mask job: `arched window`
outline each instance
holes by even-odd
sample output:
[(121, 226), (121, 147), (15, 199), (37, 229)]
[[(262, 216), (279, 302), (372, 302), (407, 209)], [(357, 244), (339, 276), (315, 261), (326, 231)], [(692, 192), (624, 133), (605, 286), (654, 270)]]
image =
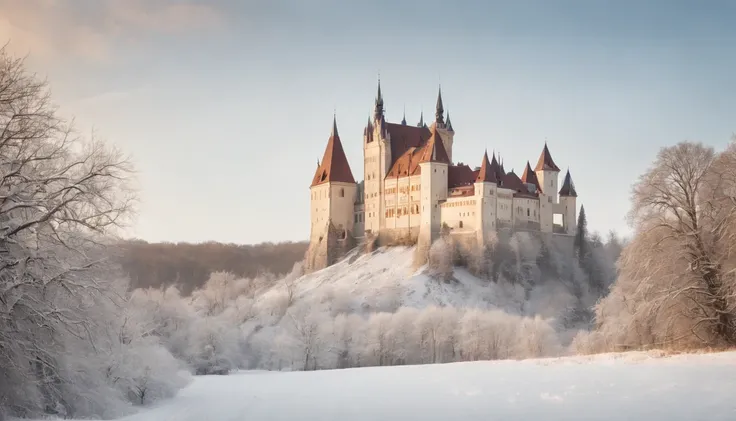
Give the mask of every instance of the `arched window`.
[(459, 221), (458, 227), (461, 228), (463, 228), (463, 221)]

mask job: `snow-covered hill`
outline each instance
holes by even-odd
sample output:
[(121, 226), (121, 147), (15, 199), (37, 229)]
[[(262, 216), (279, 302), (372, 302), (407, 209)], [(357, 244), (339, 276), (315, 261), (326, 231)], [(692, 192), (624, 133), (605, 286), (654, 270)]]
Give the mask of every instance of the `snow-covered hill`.
[(634, 353), (518, 361), (501, 361), (284, 373), (274, 372), (242, 372), (229, 376), (201, 376), (175, 398), (157, 407), (126, 419), (132, 421), (175, 420), (179, 421), (270, 420), (337, 420), (341, 421), (384, 420), (545, 420), (582, 420), (711, 421), (736, 419), (736, 406), (732, 396), (736, 386), (736, 352), (729, 353), (660, 357), (655, 353)]

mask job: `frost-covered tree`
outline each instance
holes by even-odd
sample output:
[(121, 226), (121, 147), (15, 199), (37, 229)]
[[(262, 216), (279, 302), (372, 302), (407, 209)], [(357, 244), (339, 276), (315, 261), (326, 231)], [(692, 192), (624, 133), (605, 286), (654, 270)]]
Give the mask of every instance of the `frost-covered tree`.
[(722, 153), (715, 153), (713, 149), (698, 143), (683, 142), (674, 146), (663, 148), (648, 171), (640, 177), (633, 190), (630, 219), (636, 233), (623, 250), (619, 263), (620, 275), (610, 294), (597, 308), (599, 331), (609, 339), (600, 343), (613, 342), (617, 348), (657, 346), (666, 347), (732, 346), (736, 344), (736, 310), (734, 270), (736, 266), (731, 252), (734, 242), (736, 206), (736, 145), (732, 144)]

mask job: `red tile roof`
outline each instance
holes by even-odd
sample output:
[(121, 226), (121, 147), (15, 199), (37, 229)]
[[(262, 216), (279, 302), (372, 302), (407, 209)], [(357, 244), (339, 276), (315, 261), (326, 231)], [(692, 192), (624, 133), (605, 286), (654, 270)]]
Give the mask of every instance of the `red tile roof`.
[(391, 140), (391, 167), (410, 147), (418, 147), (430, 138), (432, 134), (428, 128), (424, 127), (417, 127), (386, 122), (384, 127)]
[(420, 153), (420, 162), (438, 162), (445, 163), (449, 165), (450, 161), (447, 153), (444, 147), (444, 144), (441, 136), (434, 126), (433, 126), (430, 137), (422, 147)]
[[(476, 175), (476, 182), (485, 182), (496, 183), (498, 182), (497, 171), (494, 171), (494, 169), (489, 161), (487, 151), (484, 154), (482, 162), (480, 169)], [(495, 161), (495, 155), (494, 158)]]
[(560, 196), (577, 197), (577, 194), (569, 170), (568, 170), (565, 177), (562, 188), (560, 189), (559, 194)]
[(529, 161), (527, 163), (521, 179), (522, 182), (535, 185), (537, 190), (541, 192), (542, 190), (537, 176), (535, 172), (531, 168)]
[(534, 171), (546, 170), (559, 171), (561, 170), (557, 167), (552, 158), (546, 143), (546, 141), (543, 150), (540, 156), (537, 164)]
[[(399, 157), (395, 158), (392, 166), (387, 174), (386, 178), (393, 178), (421, 174), (420, 163), (429, 162), (442, 162), (448, 164), (450, 162), (440, 135), (433, 129), (429, 138), (417, 146), (411, 146), (406, 150)], [(392, 136), (392, 144), (395, 139)], [(402, 126), (406, 128), (412, 126)]]
[(311, 186), (322, 184), (329, 182), (334, 182), (355, 183), (355, 181), (341, 143), (337, 129), (336, 122), (333, 120), (333, 129), (320, 164), (315, 173)]
[(472, 186), (475, 181), (475, 176), (473, 170), (469, 166), (465, 165), (458, 165), (454, 166), (448, 166), (448, 189), (464, 186)]

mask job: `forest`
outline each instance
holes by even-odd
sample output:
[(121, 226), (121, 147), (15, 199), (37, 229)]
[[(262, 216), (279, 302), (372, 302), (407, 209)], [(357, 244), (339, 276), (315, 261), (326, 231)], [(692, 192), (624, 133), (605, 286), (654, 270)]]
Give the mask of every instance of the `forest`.
[(363, 255), (356, 250), (337, 265), (315, 274), (302, 273), (303, 243), (242, 246), (216, 244), (156, 244), (121, 240), (122, 230), (134, 216), (137, 194), (130, 186), (135, 167), (122, 151), (96, 138), (79, 135), (71, 122), (59, 117), (46, 83), (27, 71), (23, 60), (0, 52), (0, 417), (114, 418), (175, 395), (197, 374), (227, 374), (239, 369), (304, 370), (548, 356), (657, 348), (681, 351), (721, 349), (736, 346), (736, 260), (731, 252), (736, 240), (736, 141), (721, 151), (694, 141), (663, 147), (632, 188), (630, 222), (634, 234), (626, 240), (588, 232), (583, 210), (573, 243), (521, 232), (503, 233), (485, 249), (468, 249), (443, 236), (427, 252), (428, 265), (412, 269), (412, 248), (382, 248)]

